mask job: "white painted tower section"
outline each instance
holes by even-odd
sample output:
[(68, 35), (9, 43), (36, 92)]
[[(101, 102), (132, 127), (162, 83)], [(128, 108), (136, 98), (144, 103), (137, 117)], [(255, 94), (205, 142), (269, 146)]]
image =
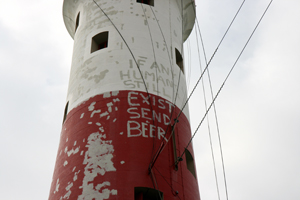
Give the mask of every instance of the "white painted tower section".
[(189, 118), (188, 105), (181, 111), (187, 100), (187, 91), (183, 55), (183, 43), (191, 33), (195, 20), (195, 5), (194, 0), (64, 0), (63, 9), (64, 21), (68, 31), (74, 40), (73, 55), (66, 106), (59, 146), (50, 193), (49, 200), (77, 199), (82, 200), (101, 200), (105, 199), (134, 200), (162, 199), (169, 200), (200, 200), (192, 146), (188, 146), (191, 136)]
[[(176, 64), (175, 48), (183, 55), (183, 43), (191, 32), (194, 22), (195, 14), (192, 0), (186, 0), (182, 1), (178, 0), (158, 0), (154, 2), (156, 6), (151, 6), (136, 2), (136, 0), (123, 0), (97, 1), (97, 5), (94, 1), (72, 0), (65, 0), (63, 10), (65, 24), (70, 34), (74, 39), (74, 45), (71, 72), (67, 100), (69, 103), (68, 112), (82, 102), (96, 95), (110, 91), (121, 90), (134, 90), (147, 92), (141, 76), (143, 76), (149, 93), (161, 96), (173, 103), (177, 92), (177, 84), (179, 88), (175, 103), (180, 108), (185, 103), (187, 93), (186, 86), (185, 75)], [(92, 38), (97, 34), (105, 31), (109, 31), (107, 48), (91, 53)], [(79, 22), (79, 26), (75, 32), (77, 14), (80, 13)], [(188, 116), (188, 106), (183, 112)], [(110, 19), (100, 10), (100, 8), (108, 15)], [(185, 30), (182, 32), (177, 30)]]

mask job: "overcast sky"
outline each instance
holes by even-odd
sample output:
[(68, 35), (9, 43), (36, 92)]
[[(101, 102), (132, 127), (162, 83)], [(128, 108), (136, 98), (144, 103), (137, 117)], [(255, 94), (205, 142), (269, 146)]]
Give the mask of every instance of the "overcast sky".
[[(300, 44), (300, 0), (274, 0), (273, 3), (225, 85), (216, 101), (217, 115), (219, 124), (229, 197), (230, 200), (284, 200), (300, 200)], [(64, 26), (62, 16), (62, 1), (30, 0), (22, 1), (16, 0), (0, 1), (0, 192), (2, 200), (39, 200), (48, 199), (49, 191), (58, 147), (71, 63), (73, 41)], [(209, 68), (212, 81), (213, 93), (216, 93), (269, 2), (268, 0), (248, 0), (213, 59)], [(197, 8), (197, 15), (207, 57), (210, 58), (239, 6), (243, 0), (224, 0), (220, 1), (196, 0)], [(201, 199), (206, 200), (218, 200), (207, 124), (205, 120), (193, 141)], [(189, 89), (193, 88), (200, 74), (195, 31), (186, 43), (185, 62), (188, 69)], [(221, 199), (226, 199), (214, 115), (210, 111), (209, 118)], [(190, 113), (193, 131), (197, 126), (205, 112), (202, 86), (200, 84), (190, 102)], [(211, 100), (206, 76), (204, 83), (208, 105)], [(203, 50), (201, 50), (201, 62), (204, 69)]]

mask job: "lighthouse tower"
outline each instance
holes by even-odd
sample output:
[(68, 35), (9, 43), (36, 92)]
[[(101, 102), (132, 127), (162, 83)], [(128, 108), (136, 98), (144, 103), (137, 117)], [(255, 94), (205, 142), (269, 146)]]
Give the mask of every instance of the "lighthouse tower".
[(194, 161), (194, 155), (192, 145), (187, 146), (191, 137), (188, 108), (184, 106), (187, 98), (185, 71), (183, 59), (183, 43), (189, 35), (193, 27), (195, 18), (195, 9), (194, 0), (64, 0), (63, 9), (64, 22), (69, 33), (74, 40), (74, 45), (71, 72), (62, 129), (49, 200), (101, 200), (105, 199), (128, 200), (200, 200)]

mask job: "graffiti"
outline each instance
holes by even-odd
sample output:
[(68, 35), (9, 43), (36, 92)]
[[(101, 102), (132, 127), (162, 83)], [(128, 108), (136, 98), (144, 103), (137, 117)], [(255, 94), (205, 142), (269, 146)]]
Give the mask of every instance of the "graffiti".
[[(127, 138), (133, 137), (137, 137), (152, 138), (156, 137), (160, 140), (163, 139), (167, 140), (165, 137), (165, 130), (161, 127), (156, 124), (164, 125), (168, 126), (170, 123), (170, 115), (174, 106), (172, 103), (164, 99), (149, 95), (149, 96), (142, 93), (132, 91), (128, 93), (128, 105), (130, 106), (127, 110), (128, 115), (130, 120), (127, 121)], [(157, 106), (158, 110), (150, 109), (152, 106)], [(152, 123), (155, 121), (155, 125), (150, 123)], [(140, 122), (141, 120), (146, 122)]]
[[(129, 69), (125, 70), (122, 70), (119, 72), (120, 78), (126, 88), (134, 89), (138, 88), (143, 89), (146, 87), (150, 90), (158, 94), (171, 98), (173, 89), (177, 87), (177, 86), (172, 79), (171, 74), (172, 72), (174, 78), (175, 74), (171, 71), (169, 67), (165, 67), (164, 65), (153, 62), (148, 71), (144, 68), (140, 71), (136, 68), (134, 68), (133, 62), (130, 58), (129, 63)], [(146, 62), (145, 57), (141, 57), (144, 59), (137, 59), (137, 63), (140, 68), (144, 66)]]

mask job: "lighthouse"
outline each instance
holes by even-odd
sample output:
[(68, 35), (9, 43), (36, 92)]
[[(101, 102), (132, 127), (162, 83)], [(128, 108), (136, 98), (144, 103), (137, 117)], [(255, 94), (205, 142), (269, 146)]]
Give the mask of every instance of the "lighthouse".
[(72, 63), (61, 135), (50, 192), (49, 200), (101, 200), (105, 199), (118, 200), (200, 200), (192, 145), (188, 145), (191, 137), (188, 106), (186, 106), (187, 94), (186, 81), (183, 54), (183, 43), (188, 37), (193, 27), (195, 19), (195, 5), (194, 0), (64, 0), (63, 7), (63, 18), (67, 29), (74, 41)]

